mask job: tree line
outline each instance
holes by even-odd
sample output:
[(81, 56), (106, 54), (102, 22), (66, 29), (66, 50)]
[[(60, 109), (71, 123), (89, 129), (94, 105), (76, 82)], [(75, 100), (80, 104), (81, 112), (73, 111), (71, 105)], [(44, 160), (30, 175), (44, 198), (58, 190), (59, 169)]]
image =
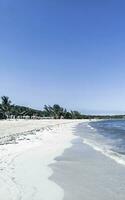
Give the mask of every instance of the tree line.
[(62, 119), (60, 118), (69, 119), (82, 119), (83, 117), (83, 116), (80, 112), (76, 111), (66, 111), (68, 110), (64, 108), (57, 104), (52, 105), (54, 106), (46, 105), (45, 105), (43, 110), (38, 110), (23, 106), (16, 105), (12, 104), (11, 100), (7, 96), (3, 96), (1, 97), (0, 112), (0, 119), (17, 118), (47, 118)]
[(66, 111), (68, 110), (64, 108), (57, 104), (52, 105), (54, 106), (46, 105), (45, 105), (43, 110), (39, 110), (23, 106), (16, 105), (12, 104), (11, 100), (7, 96), (3, 96), (1, 97), (0, 110), (0, 119), (4, 119), (15, 118), (15, 119), (20, 118), (28, 118), (33, 119), (31, 118), (38, 119), (43, 118), (64, 119), (125, 119), (125, 115), (84, 115), (77, 111)]

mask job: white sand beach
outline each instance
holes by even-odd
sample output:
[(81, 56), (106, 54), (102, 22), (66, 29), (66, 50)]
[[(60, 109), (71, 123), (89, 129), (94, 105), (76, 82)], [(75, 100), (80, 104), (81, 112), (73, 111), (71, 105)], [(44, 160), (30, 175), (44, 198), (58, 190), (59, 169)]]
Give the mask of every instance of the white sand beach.
[[(53, 171), (53, 173), (50, 178), (50, 179), (59, 185), (63, 189), (64, 193), (63, 200), (101, 200), (108, 200), (106, 199), (115, 200), (125, 200), (125, 166), (120, 164), (116, 162), (112, 159), (106, 156), (99, 151), (94, 150), (90, 145), (83, 144), (83, 139), (79, 137), (79, 138), (73, 140), (72, 143), (73, 144), (71, 148), (65, 150), (63, 154), (56, 158), (56, 162), (50, 165)], [(79, 130), (77, 130), (78, 135)]]
[[(125, 192), (124, 188), (125, 182), (125, 167), (116, 162), (112, 159), (106, 156), (99, 151), (94, 150), (92, 147), (84, 143), (84, 133), (88, 134), (86, 127), (89, 127), (88, 120), (19, 120), (17, 121), (13, 120), (11, 121), (0, 121), (0, 196), (0, 200), (75, 200), (94, 200), (124, 200)], [(83, 124), (85, 126), (81, 129), (78, 127)]]
[(71, 140), (76, 137), (73, 133), (73, 129), (76, 125), (85, 120), (21, 120), (16, 121), (14, 120), (11, 121), (0, 121), (0, 177), (0, 199), (3, 200), (52, 200), (62, 200), (64, 195), (63, 189), (54, 182), (48, 179), (52, 174), (53, 172), (49, 165), (55, 162), (54, 159), (63, 153), (64, 149), (71, 147)]

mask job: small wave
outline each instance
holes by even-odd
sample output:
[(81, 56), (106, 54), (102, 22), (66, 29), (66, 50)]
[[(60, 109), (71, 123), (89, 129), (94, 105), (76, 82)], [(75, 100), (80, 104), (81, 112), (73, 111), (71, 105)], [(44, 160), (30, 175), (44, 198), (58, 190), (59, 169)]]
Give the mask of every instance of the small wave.
[(113, 151), (108, 149), (105, 147), (102, 148), (98, 145), (94, 143), (93, 142), (86, 139), (83, 139), (83, 143), (84, 143), (90, 146), (97, 151), (101, 152), (102, 154), (112, 159), (116, 162), (125, 166), (125, 157), (124, 157), (116, 152)]
[(94, 128), (90, 125), (88, 123), (87, 128), (88, 126), (91, 130), (95, 130), (95, 128)]

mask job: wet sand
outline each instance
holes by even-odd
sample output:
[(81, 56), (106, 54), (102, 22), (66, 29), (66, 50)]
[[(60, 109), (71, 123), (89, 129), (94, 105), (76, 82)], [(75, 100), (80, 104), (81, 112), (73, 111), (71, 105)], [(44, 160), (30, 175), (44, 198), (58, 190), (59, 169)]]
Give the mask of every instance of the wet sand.
[(113, 160), (109, 158), (85, 144), (83, 144), (83, 138), (79, 136), (83, 134), (81, 132), (86, 130), (79, 129), (79, 125), (74, 131), (74, 135), (75, 133), (79, 138), (72, 140), (72, 147), (64, 151), (62, 156), (56, 158), (56, 162), (50, 165), (53, 171), (53, 175), (49, 178), (60, 186), (64, 191), (64, 196), (63, 200), (106, 200), (108, 199), (113, 200), (125, 200), (125, 167), (117, 163)]

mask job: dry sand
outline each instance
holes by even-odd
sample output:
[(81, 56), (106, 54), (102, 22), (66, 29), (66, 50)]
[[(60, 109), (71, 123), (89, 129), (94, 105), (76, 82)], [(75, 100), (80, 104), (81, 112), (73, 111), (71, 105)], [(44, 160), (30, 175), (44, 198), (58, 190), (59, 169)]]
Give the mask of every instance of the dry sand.
[(0, 149), (0, 199), (3, 200), (62, 200), (64, 195), (63, 189), (54, 182), (48, 179), (52, 174), (52, 169), (48, 166), (56, 161), (53, 160), (58, 156), (62, 154), (65, 149), (71, 146), (71, 140), (76, 137), (73, 133), (73, 130), (77, 124), (83, 122), (80, 120), (20, 120), (16, 121), (0, 121), (0, 137), (1, 135), (0, 144), (1, 142)]

